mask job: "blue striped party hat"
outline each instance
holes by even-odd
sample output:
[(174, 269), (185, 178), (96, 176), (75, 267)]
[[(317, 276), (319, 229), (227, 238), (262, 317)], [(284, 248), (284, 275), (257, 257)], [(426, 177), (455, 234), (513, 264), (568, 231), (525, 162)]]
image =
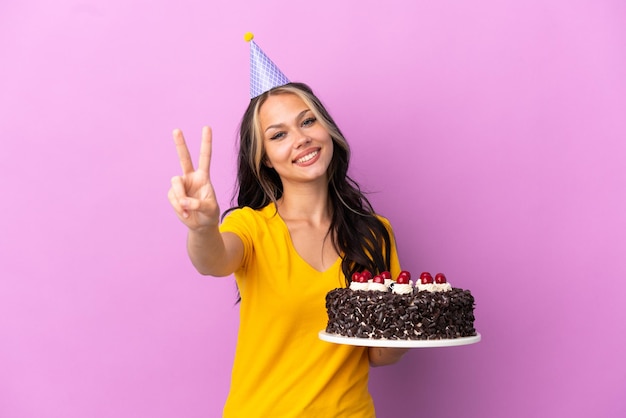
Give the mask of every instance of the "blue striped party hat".
[(289, 83), (289, 80), (253, 40), (254, 35), (249, 32), (244, 35), (244, 39), (250, 43), (250, 95), (252, 99), (275, 87), (281, 86)]

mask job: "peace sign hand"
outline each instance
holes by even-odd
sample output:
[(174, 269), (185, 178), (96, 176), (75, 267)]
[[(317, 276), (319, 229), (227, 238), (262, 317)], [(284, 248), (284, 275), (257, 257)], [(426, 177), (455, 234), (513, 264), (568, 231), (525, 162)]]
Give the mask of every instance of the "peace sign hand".
[(210, 180), (210, 163), (212, 147), (212, 132), (210, 127), (204, 126), (202, 132), (202, 138), (198, 168), (194, 169), (189, 152), (182, 133), (178, 128), (173, 131), (173, 136), (183, 173), (182, 176), (176, 176), (172, 178), (168, 198), (180, 220), (191, 230), (198, 231), (208, 227), (219, 225), (220, 212), (214, 190)]

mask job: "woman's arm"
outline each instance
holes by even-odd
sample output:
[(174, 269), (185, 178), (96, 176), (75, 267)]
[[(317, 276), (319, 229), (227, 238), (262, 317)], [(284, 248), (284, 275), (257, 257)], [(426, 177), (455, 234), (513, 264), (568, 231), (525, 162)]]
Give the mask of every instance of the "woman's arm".
[(199, 273), (218, 277), (228, 276), (238, 269), (242, 261), (244, 249), (241, 239), (235, 234), (231, 232), (220, 233), (218, 227), (211, 227), (206, 230), (189, 230), (187, 245), (188, 253), (192, 263)]
[(373, 347), (369, 347), (369, 360), (372, 367), (384, 366), (394, 364), (399, 361), (408, 350), (408, 348), (391, 348)]
[(216, 276), (225, 276), (234, 272), (241, 264), (243, 256), (243, 244), (240, 238), (232, 233), (221, 234), (219, 230), (220, 212), (215, 192), (210, 179), (210, 164), (212, 148), (212, 133), (210, 127), (203, 127), (198, 168), (194, 168), (183, 134), (179, 129), (174, 130), (173, 135), (183, 174), (172, 178), (172, 185), (168, 193), (168, 198), (178, 217), (189, 229), (187, 248), (189, 256), (193, 264), (201, 274)]

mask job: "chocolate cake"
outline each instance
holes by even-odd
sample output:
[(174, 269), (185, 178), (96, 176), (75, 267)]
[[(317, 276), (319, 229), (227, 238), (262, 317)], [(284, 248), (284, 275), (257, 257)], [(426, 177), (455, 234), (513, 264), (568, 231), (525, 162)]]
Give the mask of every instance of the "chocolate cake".
[(419, 283), (413, 286), (408, 272), (402, 272), (395, 282), (389, 279), (388, 273), (379, 275), (369, 279), (367, 273), (356, 273), (349, 288), (341, 288), (330, 291), (326, 297), (326, 305), (328, 316), (327, 333), (357, 338), (419, 340), (446, 339), (475, 336), (474, 321), (474, 311), (475, 301), (470, 291), (451, 287), (447, 282), (444, 275), (439, 273), (434, 281), (429, 273), (422, 273)]

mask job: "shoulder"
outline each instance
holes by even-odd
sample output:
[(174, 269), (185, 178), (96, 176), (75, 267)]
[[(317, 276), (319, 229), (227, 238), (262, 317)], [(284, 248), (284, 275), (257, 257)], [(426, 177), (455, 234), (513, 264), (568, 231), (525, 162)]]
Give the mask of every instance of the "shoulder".
[(224, 218), (220, 227), (222, 231), (229, 230), (232, 228), (243, 228), (245, 227), (250, 228), (260, 224), (266, 224), (278, 215), (276, 209), (275, 204), (271, 203), (260, 209), (254, 209), (250, 207), (243, 207), (234, 209), (227, 213)]
[(250, 207), (246, 206), (230, 210), (224, 217), (224, 222), (229, 221), (235, 219), (271, 219), (277, 215), (277, 211), (275, 206), (272, 202), (266, 206), (262, 208), (258, 209), (254, 209)]
[(375, 217), (384, 224), (386, 225), (390, 225), (389, 219), (379, 214), (375, 214)]
[(385, 217), (378, 214), (375, 214), (376, 217), (382, 226), (383, 226), (392, 242), (394, 241), (394, 235), (395, 237), (394, 229), (389, 219)]
[(392, 229), (391, 223), (388, 218), (385, 217), (379, 214), (375, 214), (375, 217), (384, 225), (387, 230), (391, 231)]

